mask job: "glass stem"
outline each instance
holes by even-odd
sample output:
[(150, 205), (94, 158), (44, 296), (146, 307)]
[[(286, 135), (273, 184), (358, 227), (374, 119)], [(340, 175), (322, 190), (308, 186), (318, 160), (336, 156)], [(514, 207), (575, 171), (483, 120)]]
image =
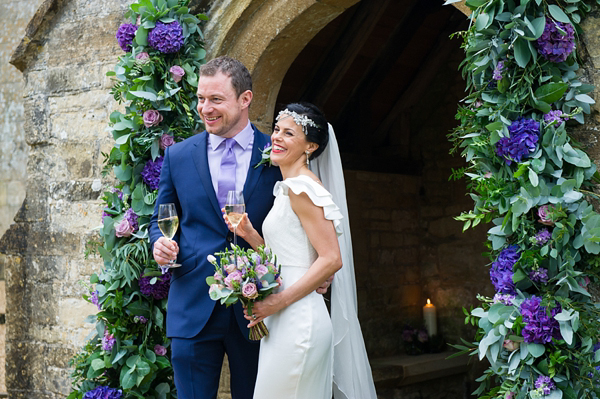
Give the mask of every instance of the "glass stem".
[(237, 233), (236, 235), (237, 226), (235, 226), (234, 229), (234, 259), (235, 267), (237, 268)]

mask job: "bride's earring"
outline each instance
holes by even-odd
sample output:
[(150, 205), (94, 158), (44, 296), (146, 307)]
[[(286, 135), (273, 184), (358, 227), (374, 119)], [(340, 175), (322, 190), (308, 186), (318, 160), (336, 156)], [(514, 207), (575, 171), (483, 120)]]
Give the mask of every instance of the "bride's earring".
[(306, 163), (307, 167), (309, 165), (309, 161), (310, 153), (307, 149), (305, 152), (306, 156)]

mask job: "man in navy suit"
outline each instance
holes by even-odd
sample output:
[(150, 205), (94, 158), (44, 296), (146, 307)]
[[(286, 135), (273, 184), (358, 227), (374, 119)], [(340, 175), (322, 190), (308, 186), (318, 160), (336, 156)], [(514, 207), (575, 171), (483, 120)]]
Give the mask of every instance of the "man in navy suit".
[[(216, 399), (224, 353), (228, 355), (231, 379), (231, 391), (233, 399), (252, 399), (257, 369), (259, 344), (248, 340), (247, 322), (240, 304), (228, 307), (218, 304), (209, 298), (206, 277), (214, 273), (214, 268), (207, 260), (207, 256), (228, 247), (234, 238), (223, 220), (221, 210), (226, 189), (243, 190), (248, 216), (260, 233), (262, 222), (273, 204), (273, 185), (282, 177), (277, 167), (254, 166), (261, 160), (261, 150), (269, 141), (269, 137), (256, 129), (249, 121), (248, 108), (253, 98), (251, 77), (247, 69), (238, 61), (228, 57), (219, 57), (200, 67), (198, 86), (198, 112), (207, 130), (170, 147), (165, 151), (156, 206), (150, 227), (150, 240), (153, 247), (153, 255), (158, 264), (163, 265), (176, 258), (182, 267), (173, 269), (168, 302), (167, 323), (167, 335), (171, 338), (172, 360), (178, 399)], [(157, 228), (157, 210), (160, 203), (175, 203), (180, 221), (180, 227), (174, 241), (168, 241)], [(248, 246), (241, 238), (240, 245)]]

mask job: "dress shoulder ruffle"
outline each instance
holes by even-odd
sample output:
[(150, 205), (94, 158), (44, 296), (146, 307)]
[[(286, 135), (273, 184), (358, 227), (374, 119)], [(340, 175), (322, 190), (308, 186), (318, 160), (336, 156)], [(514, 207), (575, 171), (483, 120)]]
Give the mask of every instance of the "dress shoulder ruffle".
[(305, 175), (300, 175), (295, 177), (286, 179), (275, 184), (273, 193), (276, 198), (278, 194), (282, 193), (287, 196), (290, 188), (294, 194), (298, 195), (302, 193), (306, 193), (312, 202), (317, 206), (323, 208), (325, 219), (330, 220), (334, 223), (335, 230), (338, 236), (342, 234), (341, 220), (343, 216), (338, 206), (333, 202), (332, 195), (322, 186), (310, 177)]

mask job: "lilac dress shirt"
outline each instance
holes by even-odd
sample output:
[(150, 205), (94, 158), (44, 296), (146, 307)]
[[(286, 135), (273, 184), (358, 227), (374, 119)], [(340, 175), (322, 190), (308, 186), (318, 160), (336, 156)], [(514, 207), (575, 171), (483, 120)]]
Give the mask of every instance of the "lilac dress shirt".
[[(235, 186), (237, 191), (243, 190), (250, 164), (254, 139), (254, 131), (249, 120), (246, 127), (239, 132), (234, 138), (236, 142), (233, 148), (236, 159), (236, 171)], [(212, 134), (208, 135), (207, 155), (211, 179), (215, 193), (218, 193), (218, 182), (222, 155), (225, 149), (225, 138)]]

